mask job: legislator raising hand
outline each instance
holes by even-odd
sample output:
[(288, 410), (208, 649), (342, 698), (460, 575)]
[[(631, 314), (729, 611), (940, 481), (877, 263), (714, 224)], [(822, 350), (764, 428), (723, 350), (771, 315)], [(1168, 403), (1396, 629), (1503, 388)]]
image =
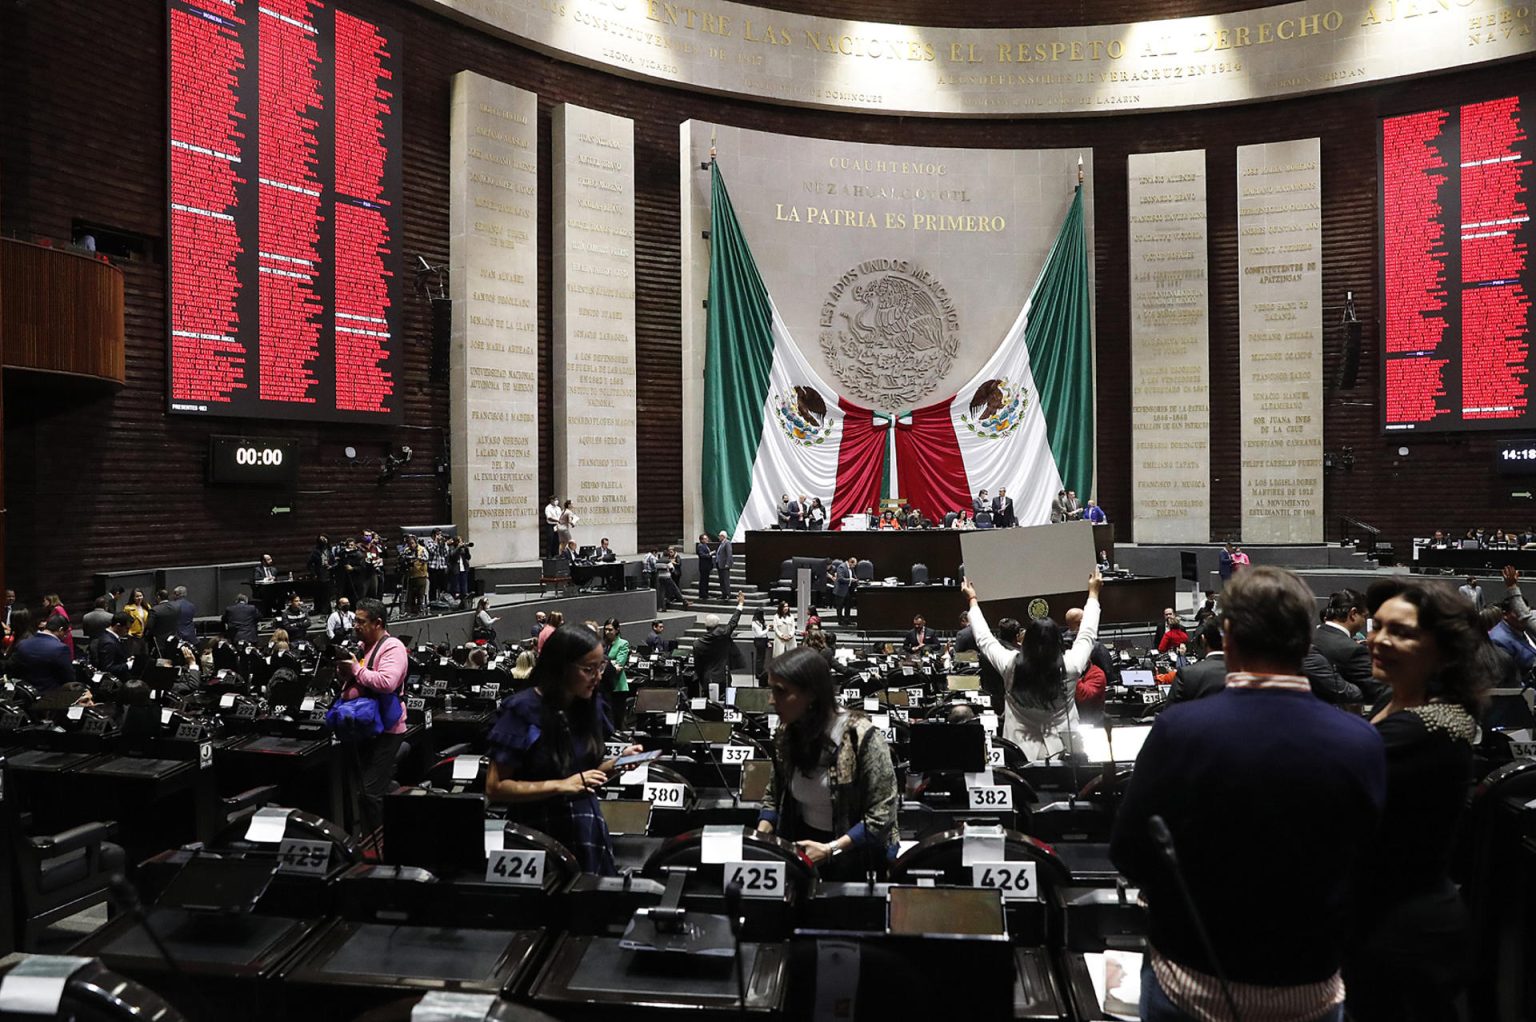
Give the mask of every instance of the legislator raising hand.
[(1089, 578), (1087, 593), (1090, 598), (1097, 598), (1101, 591), (1103, 583), (1103, 577), (1096, 565)]
[(968, 601), (973, 601), (977, 600), (976, 589), (969, 579), (963, 579), (959, 588)]

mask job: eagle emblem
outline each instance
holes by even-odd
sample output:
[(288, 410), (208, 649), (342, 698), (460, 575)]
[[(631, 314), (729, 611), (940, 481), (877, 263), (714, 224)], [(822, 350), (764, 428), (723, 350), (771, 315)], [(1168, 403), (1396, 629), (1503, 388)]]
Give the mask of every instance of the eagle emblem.
[(1018, 428), (1029, 405), (1029, 396), (1026, 388), (1013, 386), (1007, 379), (991, 379), (982, 383), (970, 398), (966, 411), (959, 416), (961, 423), (973, 434), (982, 439), (998, 439), (1008, 436)]
[(833, 425), (828, 419), (826, 401), (818, 391), (808, 386), (793, 386), (787, 395), (776, 392), (774, 401), (776, 417), (785, 436), (793, 442), (802, 446), (812, 446), (826, 443), (833, 430)]

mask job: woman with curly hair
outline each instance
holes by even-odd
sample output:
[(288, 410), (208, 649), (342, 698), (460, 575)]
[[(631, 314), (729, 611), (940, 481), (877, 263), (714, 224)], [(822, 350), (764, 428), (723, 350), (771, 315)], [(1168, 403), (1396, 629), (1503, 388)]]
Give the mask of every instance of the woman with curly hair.
[(1355, 934), (1344, 971), (1350, 1017), (1358, 1022), (1456, 1019), (1455, 1002), (1463, 977), (1468, 922), (1463, 901), (1448, 874), (1457, 827), (1472, 776), (1472, 748), (1487, 692), (1502, 668), (1472, 605), (1447, 585), (1428, 581), (1392, 588), (1373, 587), (1369, 637), (1373, 676), (1391, 690), (1371, 718), (1386, 747), (1388, 770), (1387, 799), (1375, 846), (1356, 885)]

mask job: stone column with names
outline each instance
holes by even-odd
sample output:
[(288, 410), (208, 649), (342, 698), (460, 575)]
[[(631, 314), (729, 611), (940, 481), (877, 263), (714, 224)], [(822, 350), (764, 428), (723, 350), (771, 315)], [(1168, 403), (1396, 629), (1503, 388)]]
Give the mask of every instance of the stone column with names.
[(1237, 162), (1242, 487), (1242, 540), (1251, 543), (1319, 543), (1323, 541), (1323, 412), (1320, 142), (1315, 138), (1238, 147)]
[(553, 177), (553, 228), (552, 389), (555, 430), (555, 486), (562, 500), (571, 499), (579, 520), (573, 537), (582, 545), (594, 545), (605, 536), (619, 553), (633, 553), (637, 546), (637, 419), (636, 408), (634, 151), (633, 120), (565, 103), (555, 108), (552, 124)]
[(537, 95), (465, 70), (453, 78), (450, 149), (450, 295), (453, 305), (450, 371), (452, 494), (455, 523), (475, 545), (475, 563), (488, 564), (539, 558), (543, 500), (538, 492)]
[(1133, 492), (1135, 538), (1138, 543), (1204, 543), (1210, 540), (1210, 465), (1208, 262), (1205, 150), (1133, 154), (1128, 157), (1129, 262), (1131, 271)]

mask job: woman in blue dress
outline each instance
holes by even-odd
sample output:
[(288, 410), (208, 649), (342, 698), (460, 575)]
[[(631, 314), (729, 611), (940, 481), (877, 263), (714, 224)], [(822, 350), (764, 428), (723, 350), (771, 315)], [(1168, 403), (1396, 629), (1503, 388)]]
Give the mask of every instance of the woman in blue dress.
[[(604, 744), (614, 731), (601, 700), (595, 698), (607, 660), (599, 637), (585, 626), (569, 625), (557, 629), (549, 636), (529, 678), (532, 684), (504, 700), (489, 736), (490, 767), (485, 790), (489, 801), (508, 805), (508, 819), (543, 832), (566, 846), (580, 861), (585, 872), (615, 875), (611, 841), (598, 804), (597, 792), (615, 770), (614, 760), (604, 756)], [(630, 746), (625, 752), (639, 751), (639, 746)]]

